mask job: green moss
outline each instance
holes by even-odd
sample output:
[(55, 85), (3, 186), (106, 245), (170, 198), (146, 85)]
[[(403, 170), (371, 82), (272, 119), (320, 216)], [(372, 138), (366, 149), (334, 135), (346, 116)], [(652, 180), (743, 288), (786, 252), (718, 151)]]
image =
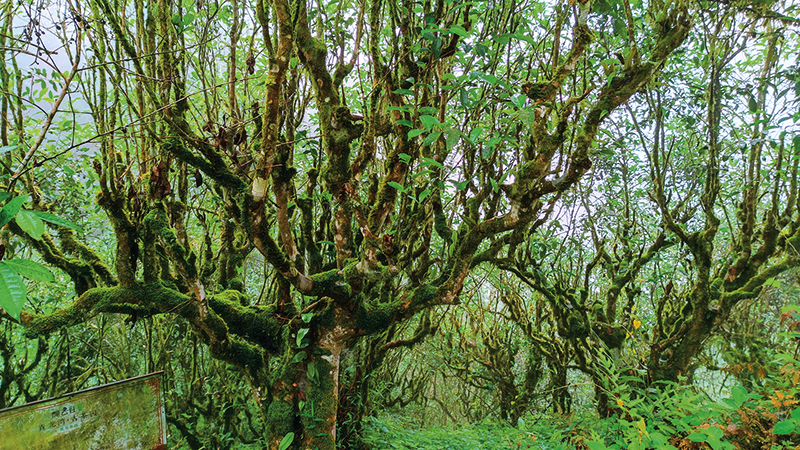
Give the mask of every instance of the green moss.
[[(227, 164), (223, 164), (222, 155), (210, 155), (216, 164), (212, 164), (209, 160), (194, 155), (183, 143), (179, 138), (172, 137), (165, 140), (162, 146), (162, 149), (193, 167), (200, 169), (203, 173), (220, 184), (236, 191), (244, 192), (248, 190), (248, 185), (242, 180), (228, 170)], [(210, 147), (208, 150), (213, 151)]]
[[(237, 277), (228, 280), (228, 288), (233, 291), (244, 292), (244, 283), (241, 278)], [(245, 306), (250, 303), (246, 296), (241, 296), (239, 301), (242, 301), (242, 306)]]
[(22, 321), (26, 336), (33, 338), (46, 335), (66, 327), (77, 325), (84, 322), (89, 318), (99, 313), (119, 313), (145, 317), (168, 311), (180, 312), (184, 317), (191, 318), (196, 316), (197, 311), (180, 307), (191, 302), (189, 297), (182, 294), (159, 281), (155, 281), (151, 283), (136, 283), (129, 288), (120, 286), (108, 288), (93, 288), (88, 290), (72, 305), (49, 315), (42, 315), (25, 313)]
[(365, 331), (370, 334), (384, 330), (389, 327), (396, 317), (401, 305), (395, 302), (384, 303), (380, 303), (376, 300), (371, 301), (363, 301), (359, 303), (356, 313), (356, 327)]
[(277, 436), (283, 436), (294, 430), (294, 414), (292, 406), (290, 403), (283, 401), (273, 401), (268, 408), (266, 420), (268, 428), (272, 435)]
[(331, 270), (312, 275), (311, 278), (314, 284), (312, 290), (313, 291), (307, 295), (321, 295), (330, 293), (344, 297), (348, 297), (352, 294), (350, 286), (346, 281), (343, 272), (337, 269), (333, 269)]
[(441, 202), (437, 200), (437, 201), (433, 203), (434, 221), (434, 228), (439, 237), (443, 239), (448, 246), (452, 243), (452, 229), (448, 226), (446, 217), (441, 206)]
[(169, 226), (169, 221), (162, 205), (158, 205), (145, 216), (144, 221), (145, 225), (154, 235), (162, 240), (171, 256), (181, 265), (185, 276), (190, 279), (197, 279), (196, 255), (191, 251), (187, 252), (185, 248), (179, 243), (175, 231)]
[[(328, 328), (332, 328), (341, 323), (342, 322), (337, 322), (337, 318), (334, 310), (335, 306), (334, 302), (330, 300), (325, 309), (315, 314), (312, 320), (311, 324), (316, 327)], [(357, 296), (353, 299), (356, 301), (361, 297)]]
[(566, 330), (567, 332), (565, 337), (568, 339), (573, 339), (584, 338), (589, 335), (589, 330), (586, 326), (585, 322), (579, 312), (573, 312), (567, 316), (566, 322)]
[(307, 415), (301, 416), (301, 422), (305, 429), (315, 431), (314, 435), (307, 444), (308, 448), (316, 448), (332, 449), (336, 447), (332, 437), (332, 429), (336, 426), (335, 419), (339, 400), (333, 394), (334, 388), (332, 372), (333, 367), (325, 358), (316, 358), (314, 362), (316, 369), (316, 375), (310, 384), (307, 394), (307, 403), (313, 404), (313, 415)]
[(723, 279), (721, 278), (716, 278), (711, 284), (712, 295), (716, 297), (718, 297), (720, 293), (719, 291), (723, 284)]
[(247, 302), (247, 297), (239, 291), (227, 290), (215, 295), (209, 299), (209, 306), (225, 321), (232, 332), (249, 341), (256, 343), (271, 353), (278, 353), (283, 349), (282, 327), (277, 318), (275, 306), (242, 306), (242, 302)]
[(257, 371), (264, 367), (263, 353), (255, 346), (232, 336), (228, 341), (217, 342), (213, 343), (210, 348), (210, 352), (212, 356), (218, 359), (231, 362), (235, 362), (239, 365), (244, 367), (252, 371)]
[(364, 274), (359, 269), (358, 265), (360, 261), (353, 259), (349, 259), (345, 261), (345, 264), (341, 271), (346, 282), (350, 285), (356, 284), (361, 282), (364, 278)]
[(295, 352), (293, 349), (288, 349), (283, 357), (283, 361), (279, 367), (272, 372), (273, 378), (276, 383), (282, 383), (288, 386), (292, 385), (297, 380), (298, 364), (290, 362)]
[(58, 233), (63, 253), (67, 255), (72, 254), (77, 254), (91, 266), (96, 274), (108, 285), (115, 285), (116, 281), (110, 269), (101, 261), (99, 256), (87, 246), (75, 239), (75, 234), (73, 230), (59, 226)]
[(370, 224), (376, 223), (382, 212), (381, 206), (385, 205), (391, 205), (397, 198), (397, 189), (389, 185), (388, 186), (388, 181), (394, 181), (392, 180), (384, 179), (379, 183), (378, 192), (375, 202), (368, 218)]
[(431, 285), (425, 285), (419, 287), (414, 290), (412, 295), (411, 300), (414, 305), (428, 305), (438, 298), (438, 289)]

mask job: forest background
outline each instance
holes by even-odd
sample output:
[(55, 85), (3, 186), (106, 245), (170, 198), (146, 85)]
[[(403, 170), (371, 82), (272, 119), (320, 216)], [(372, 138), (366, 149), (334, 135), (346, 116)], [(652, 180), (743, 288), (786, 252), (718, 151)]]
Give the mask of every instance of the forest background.
[(800, 161), (800, 5), (790, 1), (485, 0), (317, 0), (133, 0), (4, 0), (0, 5), (0, 117), (0, 409), (163, 369), (171, 449), (268, 448), (794, 448), (800, 437), (798, 338), (800, 331), (798, 168)]

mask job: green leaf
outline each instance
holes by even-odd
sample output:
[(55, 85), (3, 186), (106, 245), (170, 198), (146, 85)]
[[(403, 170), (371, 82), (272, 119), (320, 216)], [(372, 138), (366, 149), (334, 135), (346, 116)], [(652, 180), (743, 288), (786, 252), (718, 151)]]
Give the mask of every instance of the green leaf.
[(705, 442), (708, 438), (707, 434), (695, 432), (688, 435), (687, 438), (693, 442)]
[(447, 133), (445, 138), (446, 146), (448, 150), (452, 150), (455, 145), (458, 141), (461, 135), (459, 130), (452, 129), (448, 134)]
[(19, 320), (19, 316), (25, 303), (27, 294), (26, 287), (22, 279), (9, 265), (4, 262), (0, 262), (0, 306), (13, 317)]
[(28, 195), (26, 194), (15, 197), (6, 204), (0, 211), (0, 228), (6, 225), (13, 217), (17, 215), (22, 206), (28, 199)]
[(51, 282), (55, 281), (54, 276), (48, 267), (34, 261), (26, 259), (14, 259), (1, 262), (11, 268), (11, 270), (24, 277), (36, 281), (47, 282)]
[(491, 74), (481, 74), (479, 77), (492, 85), (496, 85), (498, 82), (498, 78), (495, 76)]
[(471, 103), (469, 99), (469, 95), (466, 90), (467, 89), (461, 88), (459, 94), (459, 100), (462, 106), (467, 108), (471, 107)]
[(308, 363), (307, 368), (308, 378), (313, 381), (316, 382), (318, 373), (315, 362), (313, 361), (312, 361)]
[(7, 145), (9, 146), (4, 146), (0, 147), (0, 155), (1, 155), (14, 150), (19, 146), (17, 145)]
[(395, 93), (393, 94), (404, 95), (414, 95), (414, 92), (408, 89), (397, 89), (391, 92)]
[(748, 100), (748, 106), (750, 113), (754, 113), (758, 110), (758, 106), (755, 98), (751, 95)]
[(394, 182), (388, 182), (387, 184), (400, 192), (404, 192), (404, 188), (400, 183)]
[(438, 131), (436, 132), (430, 133), (423, 141), (423, 146), (427, 146), (430, 145), (440, 137), (442, 133)]
[(426, 130), (415, 129), (414, 130), (410, 130), (408, 133), (408, 138), (411, 139), (416, 137), (424, 133), (425, 131)]
[(331, 351), (327, 349), (316, 347), (312, 350), (312, 354), (319, 356), (328, 356), (333, 355)]
[(279, 444), (278, 450), (285, 450), (289, 448), (293, 442), (295, 436), (294, 432), (288, 432), (283, 438)]
[(295, 354), (291, 362), (291, 363), (295, 364), (307, 359), (308, 355), (305, 351), (301, 351), (301, 352)]
[(780, 435), (785, 435), (790, 434), (794, 432), (797, 424), (793, 419), (789, 419), (777, 423), (773, 430), (773, 434)]
[(494, 145), (485, 145), (481, 151), (481, 158), (484, 160), (489, 160), (494, 153), (494, 149), (495, 149)]
[(413, 127), (413, 123), (411, 121), (403, 119), (395, 121), (399, 125), (401, 125), (411, 127)]
[(404, 163), (408, 165), (412, 157), (409, 154), (405, 153), (400, 153), (399, 155), (398, 153), (398, 158)]
[(458, 25), (454, 25), (450, 26), (449, 31), (454, 34), (456, 34), (462, 37), (463, 37), (467, 36), (469, 32), (463, 27)]
[(441, 124), (439, 120), (432, 116), (428, 115), (422, 115), (421, 117), (420, 115), (420, 120), (424, 127), (428, 130), (432, 129), (435, 126), (441, 126)]
[(710, 446), (712, 450), (718, 450), (722, 448), (722, 444), (719, 438), (713, 437), (709, 437), (706, 443)]
[(526, 101), (526, 96), (522, 94), (518, 94), (520, 95), (513, 96), (512, 99), (512, 103), (516, 106), (520, 108), (524, 108)]
[(459, 182), (455, 182), (451, 180), (450, 180), (455, 186), (458, 190), (464, 192), (470, 180), (466, 180)]
[(469, 136), (469, 140), (473, 142), (477, 142), (479, 139), (484, 130), (481, 126), (477, 126), (471, 131)]
[(420, 193), (418, 201), (421, 203), (433, 192), (429, 189), (425, 189)]
[(603, 443), (594, 441), (584, 441), (584, 444), (591, 450), (606, 450), (607, 448)]
[(308, 345), (302, 342), (303, 340), (310, 330), (309, 328), (302, 328), (298, 330), (296, 338), (296, 343), (299, 348), (302, 348)]
[(311, 319), (312, 319), (314, 314), (312, 312), (308, 312), (301, 315), (301, 317), (304, 323), (310, 323)]
[(654, 432), (649, 433), (650, 438), (653, 444), (655, 444), (655, 448), (667, 448), (668, 439), (666, 435), (657, 431), (652, 431)]
[(732, 399), (741, 405), (747, 398), (747, 392), (745, 388), (741, 386), (734, 386), (731, 391), (731, 395)]
[(26, 210), (19, 210), (16, 216), (16, 221), (20, 228), (36, 240), (40, 240), (45, 231), (43, 222), (34, 212)]
[(593, 12), (600, 14), (608, 14), (613, 12), (613, 8), (608, 0), (599, 0), (592, 3), (592, 8)]
[(425, 167), (433, 165), (441, 169), (443, 166), (442, 164), (432, 158), (426, 157), (425, 157), (419, 165), (420, 168)]

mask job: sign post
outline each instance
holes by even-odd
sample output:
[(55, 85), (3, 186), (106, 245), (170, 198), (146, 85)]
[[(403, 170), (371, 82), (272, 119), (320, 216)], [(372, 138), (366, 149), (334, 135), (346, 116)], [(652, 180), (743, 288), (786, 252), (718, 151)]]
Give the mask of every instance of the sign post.
[(163, 371), (120, 381), (68, 394), (58, 397), (0, 410), (0, 450), (65, 450), (79, 449), (106, 450), (166, 450), (166, 430), (162, 383)]

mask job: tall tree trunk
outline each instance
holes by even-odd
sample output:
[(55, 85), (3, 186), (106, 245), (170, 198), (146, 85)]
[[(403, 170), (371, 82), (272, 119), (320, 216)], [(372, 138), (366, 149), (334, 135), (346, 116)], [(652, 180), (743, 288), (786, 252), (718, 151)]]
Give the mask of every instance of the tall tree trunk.
[[(288, 352), (272, 386), (272, 402), (268, 408), (267, 415), (270, 449), (277, 449), (283, 439), (292, 439), (293, 448), (332, 450), (336, 448), (336, 427), (338, 407), (338, 389), (341, 353), (350, 338), (355, 335), (355, 330), (341, 325), (347, 318), (343, 311), (338, 308), (334, 308), (331, 324), (305, 328), (301, 327), (295, 336), (295, 341), (299, 347)], [(308, 335), (314, 335), (310, 342), (305, 340)], [(285, 438), (290, 433), (294, 433), (292, 438)]]

